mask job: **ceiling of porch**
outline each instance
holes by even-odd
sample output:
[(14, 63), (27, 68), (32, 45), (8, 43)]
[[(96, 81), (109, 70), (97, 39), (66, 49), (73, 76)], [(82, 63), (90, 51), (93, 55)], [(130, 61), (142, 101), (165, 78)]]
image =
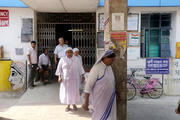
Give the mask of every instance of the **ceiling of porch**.
[(98, 6), (98, 4), (99, 0), (20, 0), (22, 1), (31, 8), (39, 12), (63, 12), (61, 13), (68, 12), (95, 12)]

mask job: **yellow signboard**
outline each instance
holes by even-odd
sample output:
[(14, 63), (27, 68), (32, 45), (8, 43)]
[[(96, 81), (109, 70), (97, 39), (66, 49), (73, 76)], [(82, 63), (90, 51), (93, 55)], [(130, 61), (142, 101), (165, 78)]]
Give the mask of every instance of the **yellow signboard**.
[(180, 42), (176, 42), (176, 58), (180, 58)]

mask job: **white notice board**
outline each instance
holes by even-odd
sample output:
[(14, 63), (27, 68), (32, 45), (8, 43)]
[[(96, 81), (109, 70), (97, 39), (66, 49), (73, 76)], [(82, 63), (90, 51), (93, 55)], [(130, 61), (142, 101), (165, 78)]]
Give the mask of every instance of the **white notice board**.
[(132, 30), (137, 31), (138, 29), (138, 16), (139, 18), (138, 14), (131, 14), (129, 15), (128, 16), (128, 21), (127, 26), (127, 30), (129, 30), (134, 31)]
[(128, 47), (127, 50), (127, 59), (130, 60), (139, 60), (140, 58), (140, 47)]

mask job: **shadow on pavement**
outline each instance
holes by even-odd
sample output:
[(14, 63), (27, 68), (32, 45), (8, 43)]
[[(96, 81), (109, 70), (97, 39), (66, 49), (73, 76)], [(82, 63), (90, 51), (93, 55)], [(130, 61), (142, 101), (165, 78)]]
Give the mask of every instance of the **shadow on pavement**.
[(68, 113), (75, 115), (77, 115), (81, 117), (91, 118), (91, 114), (87, 111), (85, 111), (81, 108), (77, 108), (79, 109), (76, 111), (72, 110)]
[(12, 120), (14, 119), (3, 118), (5, 117), (0, 117), (0, 120)]

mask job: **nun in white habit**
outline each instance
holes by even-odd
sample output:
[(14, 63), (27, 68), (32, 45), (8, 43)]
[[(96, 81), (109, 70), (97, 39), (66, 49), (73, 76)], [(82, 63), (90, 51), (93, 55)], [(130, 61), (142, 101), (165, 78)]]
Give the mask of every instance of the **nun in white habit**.
[[(78, 59), (81, 65), (82, 64), (83, 66), (82, 59), (82, 58), (79, 54), (79, 49), (78, 48), (74, 48), (73, 51), (73, 53), (74, 57)], [(81, 75), (79, 75), (78, 86), (79, 84), (80, 95), (82, 92), (84, 87), (84, 83), (82, 83)]]
[(115, 86), (114, 75), (111, 66), (112, 62), (114, 61), (115, 55), (112, 50), (109, 50), (103, 53), (103, 54), (97, 61), (91, 70), (88, 76), (88, 79), (86, 83), (85, 90), (85, 100), (83, 105), (81, 106), (85, 109), (83, 110), (88, 110), (89, 100), (89, 96), (91, 95), (92, 106), (93, 106), (92, 120), (116, 120), (116, 99)]
[[(78, 85), (79, 75), (83, 75), (85, 73), (83, 68), (79, 61), (74, 57), (73, 56), (73, 51), (71, 47), (68, 47), (65, 51), (66, 57), (61, 58), (58, 64), (58, 66), (55, 74), (58, 76), (58, 81), (60, 84), (60, 91), (59, 95), (60, 101), (62, 104), (66, 104), (67, 106), (66, 111), (70, 111), (70, 105), (73, 105), (73, 109), (76, 110), (77, 110), (77, 106), (76, 105), (78, 101), (79, 103), (80, 98)], [(84, 80), (84, 78), (81, 79)]]
[(73, 51), (74, 56), (76, 56), (79, 60), (82, 65), (83, 63), (82, 62), (82, 58), (79, 54), (79, 49), (78, 48), (74, 48)]

